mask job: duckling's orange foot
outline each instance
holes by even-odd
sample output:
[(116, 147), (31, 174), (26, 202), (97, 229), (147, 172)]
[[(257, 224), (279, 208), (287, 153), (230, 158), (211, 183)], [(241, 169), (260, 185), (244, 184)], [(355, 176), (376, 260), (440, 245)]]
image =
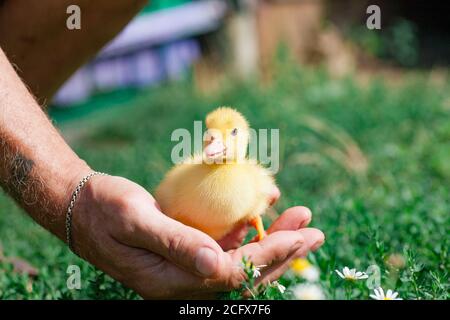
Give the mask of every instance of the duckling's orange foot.
[(266, 235), (264, 228), (264, 227), (261, 216), (258, 216), (250, 220), (250, 224), (256, 229), (257, 233), (257, 241), (259, 241), (263, 239)]

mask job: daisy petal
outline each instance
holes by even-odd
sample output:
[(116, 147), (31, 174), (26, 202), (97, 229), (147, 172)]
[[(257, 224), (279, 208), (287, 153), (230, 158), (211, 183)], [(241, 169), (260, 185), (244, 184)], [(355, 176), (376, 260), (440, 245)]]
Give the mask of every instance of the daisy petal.
[(339, 270), (335, 270), (335, 271), (341, 278), (345, 278), (345, 277)]

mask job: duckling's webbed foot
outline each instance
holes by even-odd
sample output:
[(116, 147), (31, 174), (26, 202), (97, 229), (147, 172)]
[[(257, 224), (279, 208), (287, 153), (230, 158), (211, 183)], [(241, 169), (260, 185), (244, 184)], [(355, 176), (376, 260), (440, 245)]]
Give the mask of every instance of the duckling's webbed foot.
[(250, 224), (256, 229), (257, 233), (257, 240), (259, 241), (263, 239), (266, 235), (266, 233), (264, 229), (264, 226), (262, 221), (262, 217), (258, 215), (258, 216), (250, 220)]

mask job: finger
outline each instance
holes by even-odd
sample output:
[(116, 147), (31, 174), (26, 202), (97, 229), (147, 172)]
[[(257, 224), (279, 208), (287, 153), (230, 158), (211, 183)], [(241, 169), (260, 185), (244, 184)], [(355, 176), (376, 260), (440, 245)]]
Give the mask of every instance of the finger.
[[(138, 292), (144, 297), (151, 297), (155, 295), (155, 291), (162, 298), (168, 297), (173, 298), (213, 298), (218, 292), (225, 292), (241, 288), (242, 284), (246, 279), (246, 275), (241, 266), (234, 263), (229, 255), (224, 263), (226, 272), (222, 273), (220, 277), (212, 279), (196, 275), (184, 270), (168, 261), (165, 261), (154, 268), (146, 268), (142, 274), (137, 276), (138, 282), (137, 287), (142, 289)], [(146, 284), (145, 280), (148, 280)]]
[(302, 234), (296, 231), (280, 231), (267, 236), (258, 242), (250, 243), (228, 253), (230, 256), (231, 263), (225, 264), (227, 266), (228, 274), (226, 278), (220, 278), (210, 282), (210, 286), (214, 288), (222, 288), (222, 290), (229, 290), (239, 288), (242, 282), (246, 279), (246, 275), (242, 267), (242, 261), (244, 257), (256, 266), (270, 266), (281, 262), (297, 252), (304, 242)]
[(160, 255), (179, 266), (188, 271), (204, 277), (216, 277), (222, 272), (223, 261), (225, 253), (216, 241), (206, 234), (198, 230), (185, 225), (168, 217), (161, 213), (153, 215), (134, 230), (134, 237), (139, 246)]
[(323, 244), (325, 240), (325, 236), (323, 232), (321, 230), (314, 228), (304, 228), (297, 231), (301, 233), (305, 240), (305, 245), (300, 248), (297, 252), (296, 257), (305, 257), (309, 252), (310, 251), (315, 251)]
[(300, 232), (294, 231), (279, 231), (267, 236), (258, 242), (250, 243), (239, 248), (232, 253), (233, 260), (240, 262), (244, 256), (256, 265), (266, 265), (268, 266), (284, 260), (290, 255), (298, 250), (303, 244), (305, 240)]
[[(324, 237), (323, 233), (319, 230), (310, 228), (300, 230), (306, 240), (303, 246), (296, 251), (285, 260), (273, 265), (266, 268), (261, 272), (261, 276), (255, 281), (255, 287), (257, 287), (261, 284), (267, 284), (279, 279), (289, 268), (291, 263), (293, 259), (300, 257), (304, 257), (309, 251), (313, 251), (317, 249), (324, 241)], [(250, 292), (244, 292), (244, 297), (250, 297)]]
[(286, 259), (263, 270), (261, 274), (261, 277), (257, 279), (256, 284), (271, 282), (278, 279), (280, 277), (288, 270), (293, 259), (306, 256), (308, 252), (316, 250), (324, 243), (324, 234), (320, 230), (313, 228), (307, 228), (297, 231), (300, 232), (305, 240), (302, 246)]
[(281, 214), (272, 224), (268, 229), (267, 232), (270, 233), (282, 230), (297, 230), (306, 227), (310, 222), (312, 217), (312, 213), (308, 208), (301, 206), (297, 206), (288, 209)]
[(156, 199), (155, 202), (153, 204), (158, 210), (162, 212), (162, 210), (159, 204), (159, 203), (156, 202)]
[(134, 254), (130, 254), (130, 248), (126, 248), (128, 260), (134, 261), (130, 274), (132, 278), (125, 283), (145, 299), (188, 298), (194, 294), (203, 294), (209, 290), (205, 283), (205, 278), (186, 271), (162, 257), (151, 253), (143, 249), (132, 249)]
[[(146, 267), (135, 274), (135, 280), (131, 288), (137, 292), (144, 298), (157, 298), (161, 299), (168, 298), (174, 299), (179, 298), (213, 298), (218, 292), (224, 292), (240, 288), (242, 283), (245, 279), (245, 274), (242, 269), (236, 266), (229, 269), (227, 274), (215, 279), (209, 279), (189, 272), (166, 260), (156, 265), (150, 258)], [(231, 266), (231, 257), (230, 262), (227, 266)]]
[[(312, 215), (310, 210), (308, 208), (301, 206), (297, 206), (288, 209), (275, 220), (272, 224), (267, 230), (268, 234), (279, 231), (284, 230), (297, 230), (305, 227), (310, 223)], [(249, 242), (254, 242), (258, 240), (257, 235)]]
[[(305, 229), (298, 233), (302, 234), (301, 247), (295, 250), (297, 243), (292, 236), (293, 231), (278, 232), (265, 238), (262, 242), (247, 245), (234, 253), (234, 257), (230, 256), (224, 262), (227, 271), (221, 278), (209, 280), (186, 271), (164, 259), (155, 262), (147, 252), (144, 256), (148, 260), (143, 263), (146, 267), (139, 271), (134, 273), (139, 280), (131, 287), (145, 298), (176, 298), (213, 297), (212, 293), (238, 289), (246, 277), (239, 265), (243, 256), (247, 256), (256, 264), (269, 264), (273, 261), (277, 261), (264, 270), (261, 277), (257, 279), (257, 284), (277, 280), (287, 269), (292, 259), (297, 256), (299, 252), (304, 253), (318, 244), (323, 238), (321, 232), (315, 229)], [(274, 248), (279, 246), (286, 242), (286, 247), (281, 250), (286, 253), (274, 252)], [(264, 256), (264, 252), (273, 253), (272, 257)], [(308, 239), (304, 243), (302, 239)], [(292, 251), (288, 249), (294, 247)]]
[(237, 248), (237, 247), (241, 246), (242, 243), (248, 232), (249, 227), (248, 223), (242, 223), (225, 236), (225, 237), (218, 241), (219, 245), (221, 246), (224, 251), (226, 251)]
[(229, 254), (224, 253), (224, 271), (219, 278), (206, 278), (185, 270), (161, 256), (144, 249), (130, 247), (117, 242), (112, 248), (112, 254), (115, 259), (113, 263), (107, 263), (98, 267), (120, 282), (134, 290), (144, 298), (157, 298), (161, 299), (166, 298), (213, 298), (215, 293), (227, 291), (240, 288), (241, 284), (245, 279), (245, 274), (240, 266), (234, 262)]
[[(229, 253), (233, 262), (232, 265), (228, 265), (228, 278), (215, 280), (210, 283), (210, 286), (224, 290), (229, 290), (238, 288), (246, 276), (241, 266), (242, 260), (244, 257), (257, 266), (263, 266), (272, 270), (271, 266), (285, 266), (289, 266), (289, 262), (297, 255), (299, 251), (304, 245), (305, 241), (303, 232), (295, 231), (279, 231), (267, 236), (258, 242), (250, 243)], [(310, 236), (306, 231), (305, 235)], [(309, 243), (305, 246), (309, 247)], [(282, 272), (286, 271), (286, 267)]]

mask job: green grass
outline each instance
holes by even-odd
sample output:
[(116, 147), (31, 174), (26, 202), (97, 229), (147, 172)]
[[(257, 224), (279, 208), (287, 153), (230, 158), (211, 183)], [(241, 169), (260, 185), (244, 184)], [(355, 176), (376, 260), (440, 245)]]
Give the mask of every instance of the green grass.
[[(120, 107), (91, 114), (87, 117), (59, 123), (62, 131), (75, 149), (93, 168), (132, 179), (152, 191), (170, 166), (171, 132), (178, 127), (193, 128), (193, 120), (202, 120), (207, 112), (220, 105), (232, 105), (244, 113), (254, 128), (280, 128), (281, 166), (276, 178), (283, 195), (276, 207), (278, 211), (293, 205), (310, 206), (314, 216), (312, 225), (323, 230), (327, 240), (322, 249), (308, 257), (320, 270), (320, 285), (328, 299), (367, 299), (370, 291), (362, 281), (347, 287), (335, 273), (334, 269), (349, 266), (364, 271), (371, 265), (378, 265), (381, 271), (381, 287), (395, 289), (403, 299), (447, 299), (449, 295), (448, 273), (450, 269), (448, 250), (450, 197), (450, 85), (433, 85), (423, 77), (407, 81), (401, 86), (391, 87), (381, 79), (372, 81), (368, 86), (358, 85), (351, 77), (332, 81), (325, 72), (294, 68), (290, 65), (280, 65), (277, 80), (269, 86), (262, 87), (255, 81), (242, 82), (230, 81), (214, 96), (204, 96), (195, 92), (190, 84), (183, 82), (151, 90), (132, 99)], [(65, 246), (34, 223), (4, 195), (0, 195), (0, 239), (5, 255), (21, 257), (39, 268), (39, 277), (33, 281), (31, 291), (28, 277), (14, 273), (7, 263), (0, 264), (0, 299), (97, 299), (138, 298), (135, 294), (71, 254)], [(73, 263), (82, 268), (82, 290), (66, 289), (66, 269)], [(282, 295), (273, 290), (268, 290), (256, 298), (290, 298), (289, 293)], [(286, 276), (280, 280), (287, 288), (303, 281), (298, 277)], [(387, 261), (394, 254), (402, 261), (397, 268), (390, 267)], [(238, 298), (237, 292), (224, 297)]]

